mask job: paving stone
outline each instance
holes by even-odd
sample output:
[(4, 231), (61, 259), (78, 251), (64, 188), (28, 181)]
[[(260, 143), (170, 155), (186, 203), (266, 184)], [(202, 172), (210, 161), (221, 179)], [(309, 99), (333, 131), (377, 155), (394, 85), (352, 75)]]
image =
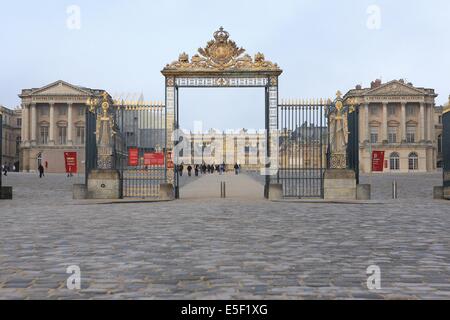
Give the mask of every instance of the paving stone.
[[(397, 175), (402, 196), (396, 202), (388, 199), (393, 176), (372, 176), (375, 202), (364, 204), (291, 203), (274, 203), (263, 200), (258, 195), (263, 188), (242, 176), (227, 199), (218, 199), (210, 183), (226, 178), (232, 187), (234, 176), (201, 178), (186, 184), (185, 199), (170, 203), (100, 205), (80, 203), (71, 199), (71, 184), (84, 181), (82, 176), (72, 180), (60, 175), (49, 175), (41, 181), (33, 175), (11, 173), (6, 183), (14, 186), (15, 200), (0, 203), (2, 222), (0, 226), (0, 299), (446, 299), (450, 298), (450, 234), (449, 203), (431, 200), (432, 186), (440, 184), (442, 174)], [(72, 291), (66, 289), (67, 269), (70, 265), (80, 265), (82, 290)], [(382, 290), (374, 292), (368, 290), (366, 269), (371, 265), (380, 265)], [(209, 200), (194, 196), (199, 193), (197, 188), (210, 189)], [(239, 184), (247, 190), (239, 194)], [(370, 178), (362, 175), (362, 183)]]

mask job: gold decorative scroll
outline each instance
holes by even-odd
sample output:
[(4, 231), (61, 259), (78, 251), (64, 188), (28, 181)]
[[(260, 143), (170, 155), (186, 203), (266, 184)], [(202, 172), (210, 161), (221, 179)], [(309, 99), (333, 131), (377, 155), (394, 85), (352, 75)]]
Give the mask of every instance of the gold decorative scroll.
[(265, 56), (261, 53), (257, 53), (254, 58), (245, 53), (245, 49), (238, 47), (235, 42), (229, 39), (229, 34), (222, 27), (214, 33), (214, 40), (209, 41), (205, 48), (200, 48), (197, 54), (190, 59), (188, 54), (184, 53), (180, 55), (178, 60), (168, 65), (164, 68), (163, 73), (166, 71), (281, 71), (277, 64), (265, 60)]

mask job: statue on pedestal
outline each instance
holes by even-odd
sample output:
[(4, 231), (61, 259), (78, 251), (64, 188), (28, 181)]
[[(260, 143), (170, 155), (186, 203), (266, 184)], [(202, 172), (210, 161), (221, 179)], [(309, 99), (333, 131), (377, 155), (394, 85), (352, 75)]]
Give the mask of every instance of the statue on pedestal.
[(331, 169), (347, 169), (347, 156), (346, 152), (348, 140), (348, 129), (347, 120), (345, 115), (343, 101), (341, 97), (341, 93), (339, 90), (337, 93), (337, 98), (335, 102), (335, 110), (332, 110), (330, 116), (330, 138), (331, 154), (330, 165)]
[[(114, 143), (113, 138), (115, 134), (114, 119), (109, 110), (110, 108), (109, 97), (107, 91), (102, 94), (101, 112), (97, 113), (96, 124), (96, 133), (97, 155), (97, 168), (106, 170), (113, 169), (113, 163), (114, 165), (113, 157)], [(90, 107), (90, 111), (96, 113), (98, 101), (97, 99), (91, 99), (87, 102)]]

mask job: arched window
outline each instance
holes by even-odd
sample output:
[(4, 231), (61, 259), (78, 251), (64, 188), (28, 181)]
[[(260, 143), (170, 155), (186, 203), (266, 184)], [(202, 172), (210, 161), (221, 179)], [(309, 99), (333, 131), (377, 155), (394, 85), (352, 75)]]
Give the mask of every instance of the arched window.
[(390, 156), (390, 170), (395, 171), (400, 170), (400, 157), (398, 153), (396, 152), (392, 152)]
[(408, 158), (409, 160), (409, 170), (413, 171), (418, 170), (418, 157), (417, 153), (413, 152), (411, 153), (410, 153)]
[(442, 145), (442, 135), (439, 135), (438, 138), (438, 153), (442, 153), (443, 152), (442, 148), (443, 150)]

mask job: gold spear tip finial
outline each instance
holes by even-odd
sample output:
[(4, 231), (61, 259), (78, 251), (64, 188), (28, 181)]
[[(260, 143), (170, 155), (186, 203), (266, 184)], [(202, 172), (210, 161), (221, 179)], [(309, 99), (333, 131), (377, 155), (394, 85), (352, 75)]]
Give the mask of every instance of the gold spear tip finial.
[(342, 93), (339, 89), (336, 94), (337, 99), (341, 99), (342, 97)]

